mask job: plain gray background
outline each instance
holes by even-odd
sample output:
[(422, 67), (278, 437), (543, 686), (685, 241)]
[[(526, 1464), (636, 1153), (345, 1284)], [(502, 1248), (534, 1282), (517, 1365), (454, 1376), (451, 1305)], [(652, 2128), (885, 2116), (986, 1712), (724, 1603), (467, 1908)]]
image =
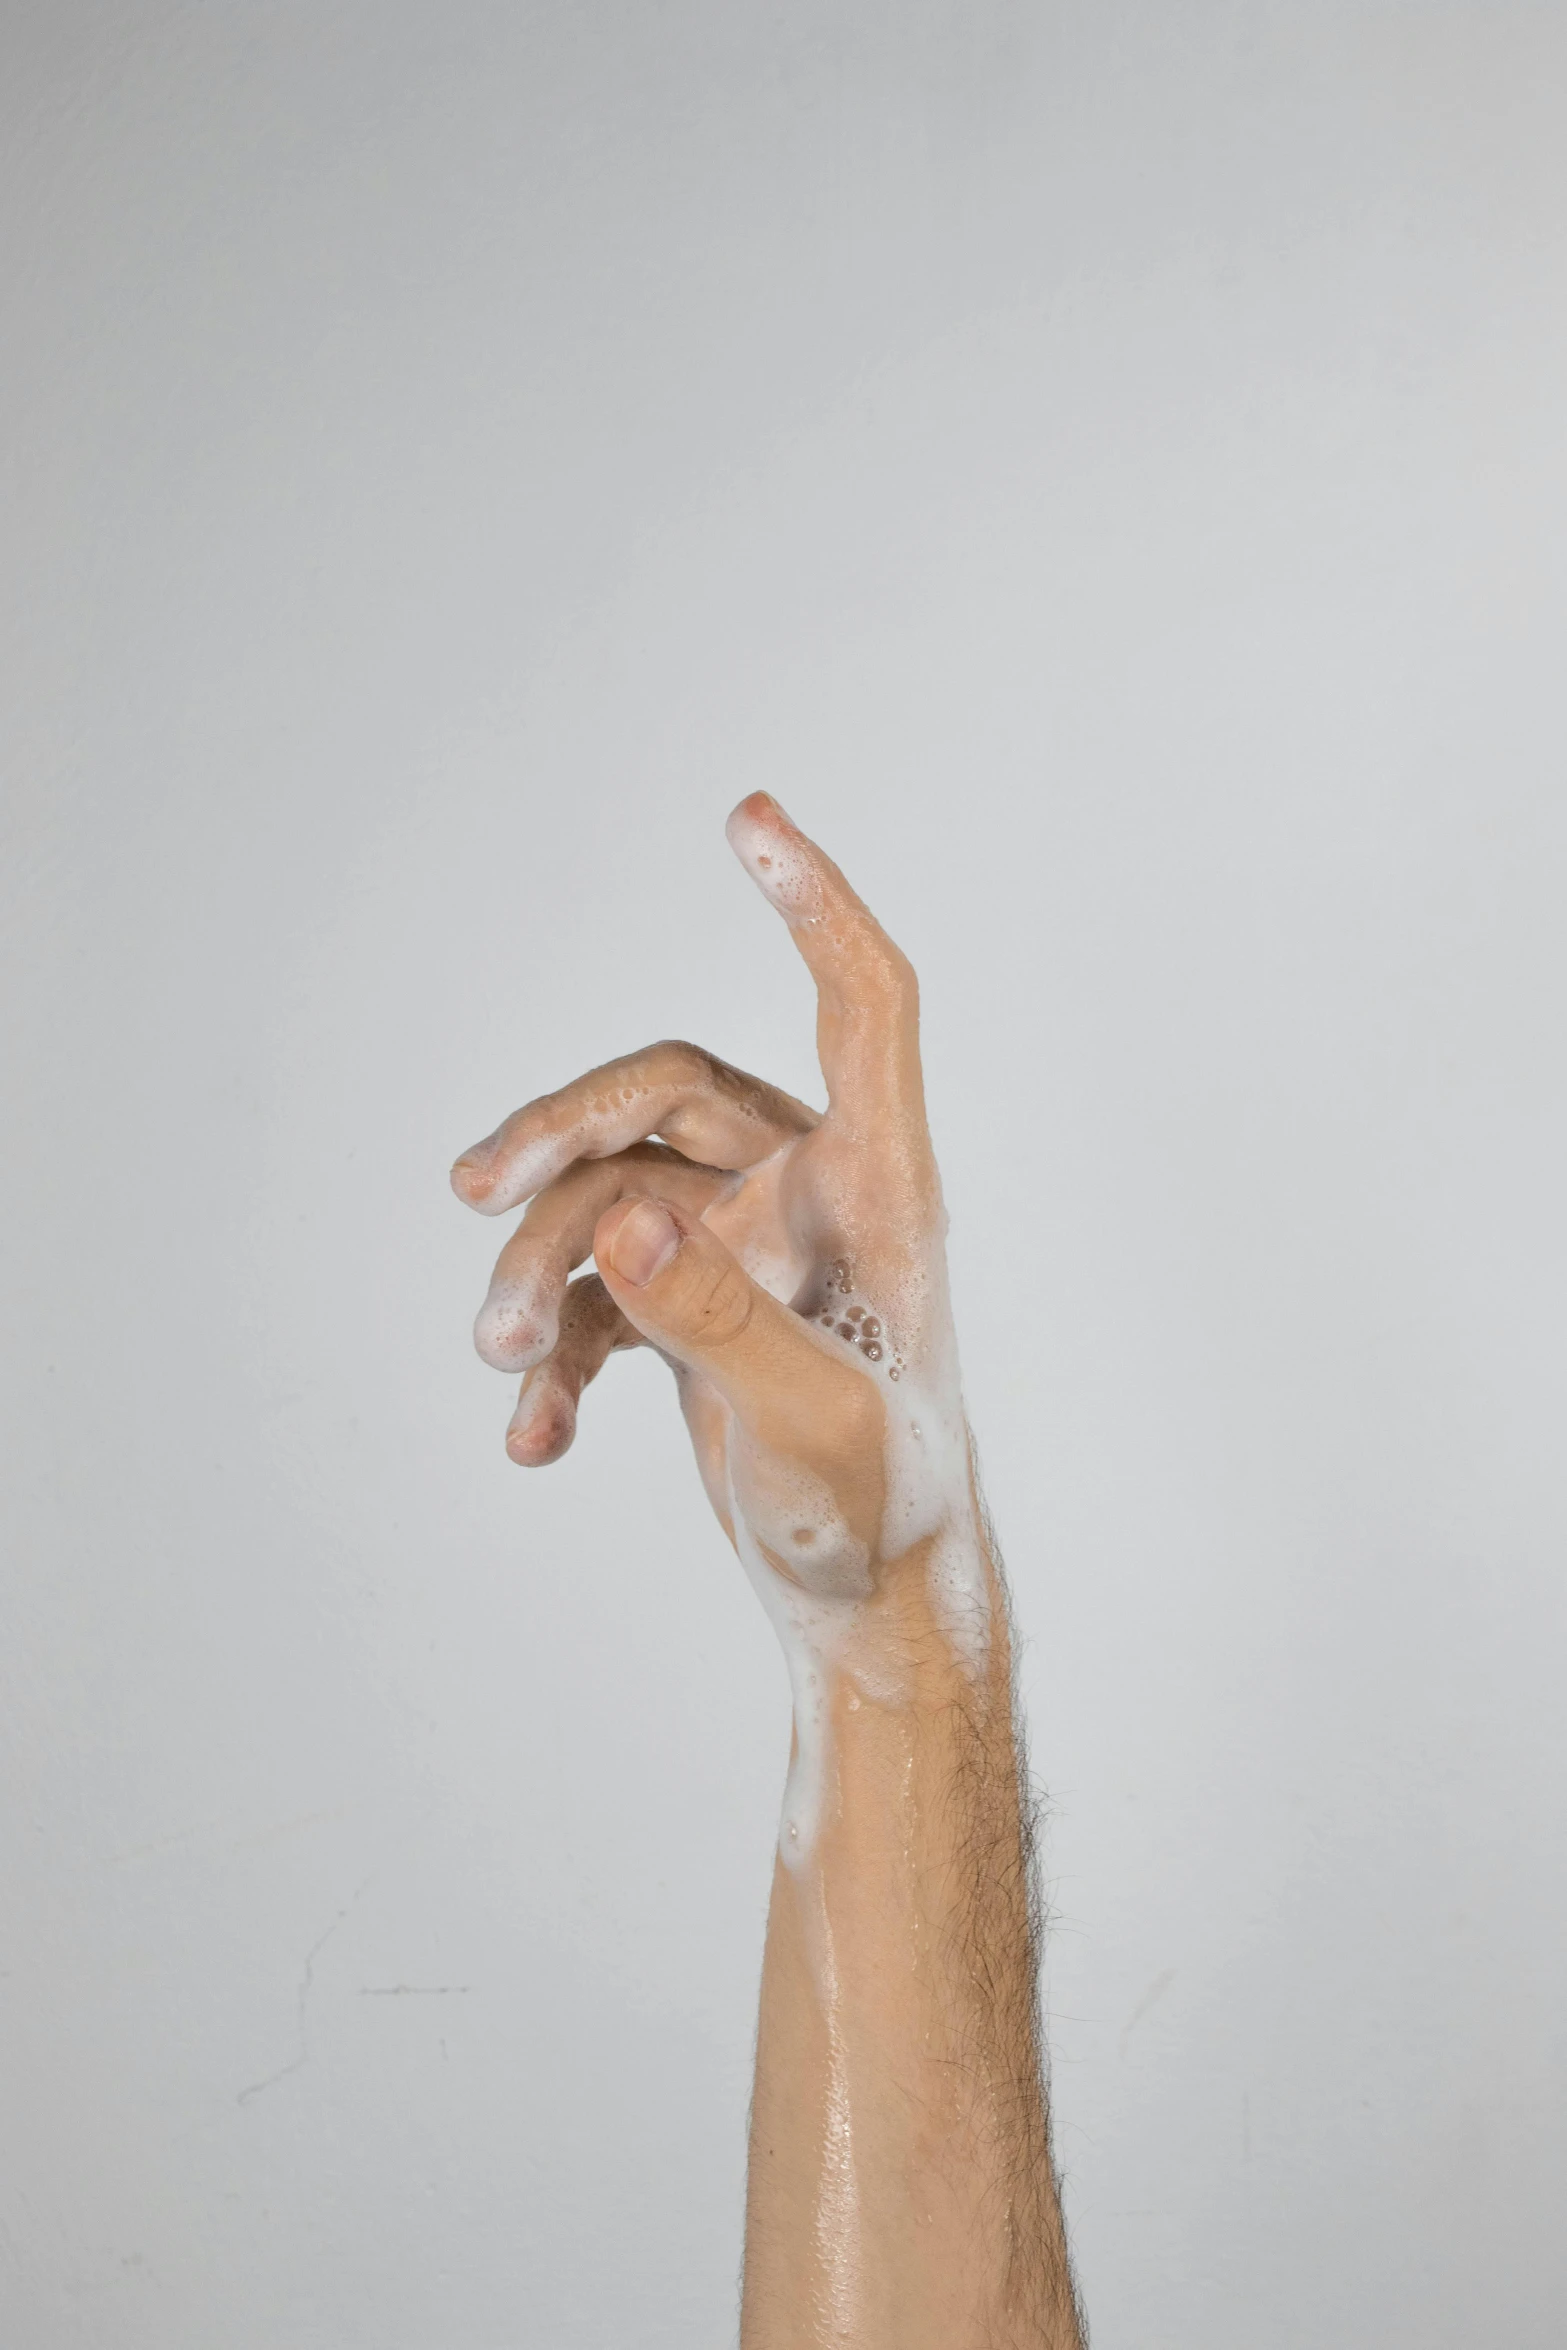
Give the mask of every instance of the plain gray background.
[(674, 1032), (813, 1094), (807, 981), (721, 838), (730, 803), (766, 785), (829, 844), (918, 962), (972, 1412), (1017, 1588), (1055, 1916), (1048, 1971), (1059, 2143), (1096, 2350), (1556, 2350), (1564, 2333), (1564, 1016), (1567, 16), (1555, 5), (880, 4), (14, 3), (3, 14), (6, 1293), (1, 2337), (9, 2350), (720, 2350), (733, 2336), (751, 2019), (788, 1715), (773, 1640), (707, 1515), (658, 1364), (612, 1364), (565, 1465), (529, 1479), (501, 1451), (511, 1389), (472, 1357), (467, 1330), (500, 1237), (448, 1197), (447, 1161), (516, 1103), (612, 1053)]

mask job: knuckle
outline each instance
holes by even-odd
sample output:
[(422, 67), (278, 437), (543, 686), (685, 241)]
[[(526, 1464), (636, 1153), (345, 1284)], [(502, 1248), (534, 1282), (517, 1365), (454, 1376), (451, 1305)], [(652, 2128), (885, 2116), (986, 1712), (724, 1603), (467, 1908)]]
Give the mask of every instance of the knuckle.
[(561, 1328), (563, 1337), (568, 1335), (574, 1340), (590, 1340), (600, 1333), (612, 1330), (621, 1324), (623, 1316), (597, 1273), (569, 1283), (561, 1309)]
[(872, 975), (878, 987), (890, 1003), (902, 1006), (917, 1002), (918, 984), (913, 964), (906, 955), (889, 940), (882, 938), (873, 953), (871, 960)]
[(647, 1058), (658, 1078), (673, 1085), (701, 1083), (709, 1074), (712, 1059), (703, 1049), (685, 1039), (669, 1038), (660, 1040), (649, 1049)]
[(899, 1011), (917, 1001), (917, 980), (912, 962), (868, 914), (853, 932), (844, 975), (850, 991), (862, 1001)]
[(707, 1350), (729, 1346), (743, 1334), (751, 1320), (755, 1298), (750, 1283), (736, 1264), (695, 1267), (683, 1303), (687, 1333), (693, 1343)]

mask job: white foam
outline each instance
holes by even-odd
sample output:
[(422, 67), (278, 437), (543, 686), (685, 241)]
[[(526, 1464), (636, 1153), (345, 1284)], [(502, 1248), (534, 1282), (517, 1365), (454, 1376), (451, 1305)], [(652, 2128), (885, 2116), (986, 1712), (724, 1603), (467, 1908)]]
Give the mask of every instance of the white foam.
[(497, 1370), (522, 1372), (552, 1351), (559, 1336), (559, 1303), (565, 1280), (514, 1278), (494, 1282), (474, 1323), (474, 1344), (482, 1360)]
[[(922, 1545), (930, 1609), (958, 1664), (978, 1679), (989, 1650), (992, 1593), (976, 1501), (939, 1228), (924, 1240), (925, 1263), (916, 1276), (862, 1292), (851, 1256), (810, 1264), (792, 1294), (810, 1339), (879, 1387), (885, 1414), (883, 1507), (874, 1543), (852, 1532), (824, 1482), (799, 1464), (761, 1453), (735, 1421), (728, 1428), (725, 1496), (739, 1555), (779, 1635), (794, 1702), (795, 1750), (785, 1794), (778, 1850), (797, 1874), (810, 1863), (834, 1790), (830, 1700), (837, 1684), (849, 1684), (849, 1703), (899, 1704), (908, 1694), (908, 1669), (900, 1654), (877, 1634), (872, 1599), (882, 1579)], [(767, 1285), (780, 1295), (801, 1264), (778, 1260)]]
[(820, 917), (822, 903), (819, 879), (805, 851), (748, 812), (749, 803), (741, 803), (727, 820), (726, 835), (739, 860), (768, 899), (791, 926)]

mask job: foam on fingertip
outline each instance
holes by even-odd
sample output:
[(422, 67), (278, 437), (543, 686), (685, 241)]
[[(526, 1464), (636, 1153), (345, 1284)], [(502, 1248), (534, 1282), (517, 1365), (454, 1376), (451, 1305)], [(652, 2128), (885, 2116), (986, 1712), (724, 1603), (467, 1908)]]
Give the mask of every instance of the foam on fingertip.
[(451, 1168), (449, 1178), (452, 1189), (465, 1204), (480, 1206), (491, 1184), (492, 1176), (483, 1159), (481, 1146), (476, 1146), (474, 1150), (458, 1160)]
[(481, 1307), (474, 1326), (474, 1344), (481, 1358), (493, 1368), (513, 1372), (526, 1370), (552, 1350), (558, 1337), (558, 1309), (553, 1301), (539, 1297), (533, 1285), (505, 1282), (494, 1285)]
[(821, 910), (821, 884), (809, 847), (787, 814), (769, 794), (760, 792), (750, 795), (733, 810), (726, 824), (726, 835), (733, 850), (758, 887), (791, 926), (818, 918)]
[(509, 1212), (546, 1187), (578, 1156), (579, 1137), (575, 1130), (565, 1135), (546, 1135), (507, 1154), (501, 1132), (472, 1147), (451, 1169), (451, 1184), (458, 1197), (481, 1214), (493, 1216)]

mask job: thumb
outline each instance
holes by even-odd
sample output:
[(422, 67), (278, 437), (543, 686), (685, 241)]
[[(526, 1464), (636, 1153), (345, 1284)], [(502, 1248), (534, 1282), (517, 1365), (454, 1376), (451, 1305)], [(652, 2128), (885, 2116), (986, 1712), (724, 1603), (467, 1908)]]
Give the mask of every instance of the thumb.
[(594, 1247), (601, 1279), (629, 1321), (654, 1346), (705, 1376), (755, 1438), (773, 1449), (825, 1467), (879, 1445), (885, 1419), (882, 1397), (872, 1377), (752, 1280), (714, 1232), (679, 1205), (644, 1197), (612, 1205), (597, 1225)]

